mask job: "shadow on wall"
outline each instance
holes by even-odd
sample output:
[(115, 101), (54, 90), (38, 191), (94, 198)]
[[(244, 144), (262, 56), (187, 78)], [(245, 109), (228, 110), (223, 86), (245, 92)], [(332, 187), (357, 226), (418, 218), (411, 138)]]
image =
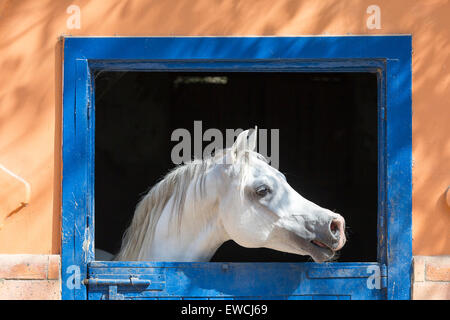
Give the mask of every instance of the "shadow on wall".
[[(450, 63), (450, 23), (447, 16), (450, 9), (449, 1), (437, 1), (432, 3), (403, 1), (377, 1), (382, 11), (382, 30), (368, 31), (365, 27), (365, 9), (371, 2), (328, 1), (261, 1), (257, 3), (241, 1), (214, 2), (208, 1), (154, 1), (150, 2), (114, 1), (103, 2), (77, 1), (81, 9), (82, 19), (81, 30), (70, 30), (66, 28), (67, 8), (73, 1), (0, 0), (0, 68), (5, 79), (0, 86), (0, 162), (29, 181), (33, 189), (30, 205), (11, 217), (0, 232), (0, 252), (59, 252), (61, 157), (61, 45), (57, 38), (62, 34), (81, 35), (159, 36), (264, 35), (398, 33), (412, 33), (414, 50), (413, 59), (413, 151), (414, 159), (413, 218), (414, 254), (449, 254), (450, 240), (447, 227), (450, 222), (448, 208), (442, 207), (440, 198), (450, 182), (450, 153), (448, 121), (450, 110), (446, 104), (449, 99), (450, 74), (446, 71)], [(0, 189), (0, 199), (7, 199), (12, 189)]]
[[(146, 35), (164, 36), (179, 35), (215, 35), (248, 34), (273, 35), (294, 21), (305, 6), (305, 2), (288, 1), (274, 4), (268, 0), (257, 5), (243, 2), (238, 2), (182, 1), (146, 2), (115, 1), (103, 2), (78, 1), (82, 17), (81, 29), (69, 30), (65, 24), (69, 15), (65, 11), (74, 1), (22, 1), (2, 0), (0, 4), (0, 31), (3, 36), (0, 40), (0, 68), (8, 80), (0, 85), (0, 101), (2, 107), (0, 111), (0, 162), (29, 181), (33, 189), (30, 205), (9, 218), (0, 234), (0, 252), (60, 252), (61, 173), (62, 69), (62, 44), (58, 37), (65, 34), (78, 35), (127, 35), (131, 36)], [(0, 189), (0, 199), (11, 199), (12, 187)], [(317, 7), (330, 16), (335, 9), (333, 3)], [(7, 215), (10, 210), (1, 209), (0, 215)], [(332, 19), (322, 19), (327, 25)]]

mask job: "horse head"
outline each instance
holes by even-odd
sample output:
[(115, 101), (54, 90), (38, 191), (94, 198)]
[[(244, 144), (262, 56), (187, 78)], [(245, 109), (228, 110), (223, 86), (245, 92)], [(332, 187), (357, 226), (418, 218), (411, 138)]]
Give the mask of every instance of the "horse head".
[(232, 147), (224, 151), (222, 161), (217, 162), (216, 169), (220, 177), (218, 212), (219, 217), (228, 236), (240, 245), (249, 248), (264, 247), (290, 253), (311, 256), (317, 263), (332, 259), (337, 251), (343, 247), (346, 241), (345, 230), (345, 220), (341, 215), (319, 206), (303, 197), (291, 187), (282, 173), (268, 164), (264, 158), (256, 152), (256, 129), (250, 129), (241, 133)]

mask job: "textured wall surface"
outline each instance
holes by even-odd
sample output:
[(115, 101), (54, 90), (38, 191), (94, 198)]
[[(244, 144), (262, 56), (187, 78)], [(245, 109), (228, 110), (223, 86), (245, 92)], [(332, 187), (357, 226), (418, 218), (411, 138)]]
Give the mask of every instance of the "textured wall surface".
[(60, 255), (54, 255), (8, 254), (4, 254), (0, 256), (0, 299), (11, 300), (11, 299), (28, 300), (53, 300), (61, 298), (60, 261)]
[[(413, 35), (413, 218), (414, 254), (423, 255), (450, 254), (450, 210), (445, 202), (445, 192), (450, 182), (450, 129), (448, 125), (450, 93), (450, 55), (450, 2), (445, 0), (415, 1), (411, 0), (377, 1), (381, 11), (381, 29), (368, 29), (366, 22), (370, 15), (365, 11), (372, 1), (331, 0), (323, 1), (226, 1), (71, 1), (31, 0), (18, 1), (0, 0), (0, 66), (3, 78), (0, 84), (0, 163), (31, 184), (31, 200), (29, 205), (16, 211), (25, 195), (21, 184), (5, 182), (10, 178), (0, 171), (0, 253), (58, 253), (60, 241), (61, 121), (61, 64), (62, 60), (60, 35), (104, 36), (142, 36), (287, 35), (325, 35), (409, 33)], [(67, 20), (71, 15), (65, 11), (72, 4), (79, 5), (81, 21), (80, 29), (67, 29)]]
[(414, 263), (413, 287), (412, 298), (414, 299), (423, 300), (425, 299), (450, 300), (450, 256), (434, 256), (430, 257), (424, 256), (414, 256)]

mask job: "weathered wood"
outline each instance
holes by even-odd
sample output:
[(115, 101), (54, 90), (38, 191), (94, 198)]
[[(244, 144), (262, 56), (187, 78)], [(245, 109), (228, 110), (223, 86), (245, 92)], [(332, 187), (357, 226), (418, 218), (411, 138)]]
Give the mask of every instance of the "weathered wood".
[[(339, 270), (345, 264), (336, 264), (336, 272), (350, 277), (312, 279), (307, 277), (310, 264), (183, 264), (161, 263), (158, 267), (164, 269), (165, 289), (159, 293), (150, 290), (122, 292), (124, 298), (185, 298), (189, 297), (218, 298), (317, 298), (410, 299), (412, 250), (411, 213), (412, 174), (411, 125), (411, 36), (335, 36), (331, 37), (245, 37), (101, 38), (66, 37), (64, 45), (63, 145), (62, 218), (62, 295), (64, 299), (95, 299), (108, 298), (108, 293), (102, 289), (98, 291), (88, 289), (82, 282), (77, 288), (68, 284), (73, 280), (86, 277), (101, 266), (92, 262), (94, 258), (94, 123), (95, 111), (91, 70), (158, 70), (173, 71), (182, 70), (278, 72), (282, 71), (297, 72), (377, 72), (379, 81), (379, 205), (378, 262), (387, 266), (387, 291), (368, 289), (365, 277), (354, 277), (354, 271), (362, 276), (362, 268), (371, 267), (371, 263)], [(151, 273), (155, 265), (130, 263), (119, 264), (116, 275), (132, 273), (131, 268)]]

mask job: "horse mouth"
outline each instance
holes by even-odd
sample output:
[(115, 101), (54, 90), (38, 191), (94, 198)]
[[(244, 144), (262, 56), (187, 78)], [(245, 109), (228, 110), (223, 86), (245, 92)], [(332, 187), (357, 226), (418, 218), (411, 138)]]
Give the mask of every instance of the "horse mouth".
[(317, 240), (312, 240), (311, 243), (321, 248), (327, 248), (332, 250), (331, 248), (322, 242)]
[(329, 261), (335, 257), (336, 253), (331, 247), (322, 242), (318, 240), (311, 240), (310, 242), (312, 246), (310, 250), (311, 250), (310, 254), (309, 254), (313, 259), (316, 262), (324, 262)]

